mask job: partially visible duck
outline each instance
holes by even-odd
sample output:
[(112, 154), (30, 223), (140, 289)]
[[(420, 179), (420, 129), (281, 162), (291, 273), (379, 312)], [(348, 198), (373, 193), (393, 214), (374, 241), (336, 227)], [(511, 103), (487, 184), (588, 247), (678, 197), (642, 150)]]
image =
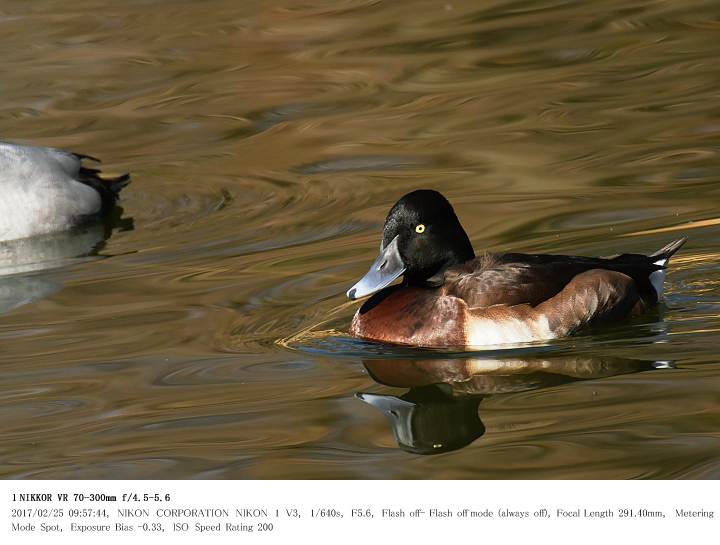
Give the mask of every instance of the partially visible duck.
[(0, 241), (19, 239), (69, 229), (86, 222), (100, 218), (112, 211), (121, 189), (131, 181), (128, 174), (113, 178), (102, 177), (99, 170), (83, 166), (83, 160), (98, 161), (92, 157), (52, 148), (26, 146), (0, 142)]
[[(610, 258), (599, 258), (557, 255), (497, 254), (486, 253), (476, 257), (471, 244), (451, 205), (443, 195), (433, 190), (417, 190), (402, 197), (391, 209), (385, 222), (379, 255), (366, 275), (346, 293), (350, 300), (372, 295), (355, 314), (349, 332), (358, 337), (383, 342), (431, 347), (454, 346), (480, 346), (548, 340), (568, 336), (588, 326), (615, 321), (641, 314), (658, 303), (662, 296), (665, 268), (670, 258), (687, 239), (676, 240), (651, 255), (625, 254)], [(403, 283), (389, 286), (402, 275)]]

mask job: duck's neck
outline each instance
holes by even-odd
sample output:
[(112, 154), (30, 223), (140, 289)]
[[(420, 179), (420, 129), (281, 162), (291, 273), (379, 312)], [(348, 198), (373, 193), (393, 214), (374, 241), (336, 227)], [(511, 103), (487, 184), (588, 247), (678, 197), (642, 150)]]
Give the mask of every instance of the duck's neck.
[(420, 275), (406, 275), (405, 279), (405, 283), (411, 285), (438, 287), (444, 283), (446, 271), (450, 268), (459, 265), (475, 258), (475, 254), (471, 244), (467, 236), (463, 231), (463, 238), (451, 247), (447, 249), (445, 253), (438, 261), (437, 266), (431, 269), (424, 274)]
[(454, 232), (452, 238), (452, 242), (445, 251), (440, 261), (440, 265), (436, 273), (443, 272), (449, 268), (466, 262), (475, 258), (475, 254), (471, 243), (467, 234), (458, 223), (457, 228)]
[(448, 266), (461, 264), (473, 259), (476, 257), (471, 243), (464, 229), (457, 245), (453, 250), (452, 255), (453, 264)]

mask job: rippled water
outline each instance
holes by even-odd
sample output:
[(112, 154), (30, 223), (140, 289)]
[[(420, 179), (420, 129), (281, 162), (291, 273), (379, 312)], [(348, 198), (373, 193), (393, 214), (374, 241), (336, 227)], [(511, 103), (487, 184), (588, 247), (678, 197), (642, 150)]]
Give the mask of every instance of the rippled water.
[[(720, 68), (720, 13), (713, 2), (602, 1), (389, 2), (369, 1), (290, 2), (37, 0), (0, 5), (4, 76), (0, 82), (0, 134), (6, 140), (67, 148), (105, 158), (105, 169), (134, 175), (122, 201), (124, 219), (109, 239), (94, 229), (3, 247), (0, 283), (0, 476), (19, 478), (545, 478), (720, 477), (720, 366), (717, 348), (720, 330)], [(690, 241), (672, 263), (664, 309), (641, 320), (548, 345), (471, 353), (399, 350), (350, 339), (346, 332), (356, 305), (343, 296), (375, 257), (383, 216), (398, 196), (419, 187), (440, 189), (451, 200), (477, 249), (604, 255), (627, 251), (649, 252), (684, 234)]]

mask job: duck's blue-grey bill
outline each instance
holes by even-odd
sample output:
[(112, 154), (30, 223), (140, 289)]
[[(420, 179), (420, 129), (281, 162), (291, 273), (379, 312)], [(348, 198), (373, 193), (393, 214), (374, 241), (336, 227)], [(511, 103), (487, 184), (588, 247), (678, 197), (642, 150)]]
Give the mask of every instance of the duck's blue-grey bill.
[(390, 423), (396, 438), (402, 449), (404, 445), (415, 445), (413, 426), (413, 414), (416, 409), (416, 404), (394, 396), (368, 393), (356, 393), (356, 397), (382, 411)]
[(369, 270), (347, 293), (348, 298), (353, 300), (370, 295), (382, 289), (390, 284), (404, 273), (406, 269), (398, 249), (398, 235), (386, 247), (381, 249), (381, 253), (372, 265)]
[(415, 404), (397, 397), (388, 395), (359, 392), (355, 394), (355, 396), (365, 402), (373, 406), (386, 413), (394, 412), (397, 414), (400, 412), (409, 413), (415, 406)]

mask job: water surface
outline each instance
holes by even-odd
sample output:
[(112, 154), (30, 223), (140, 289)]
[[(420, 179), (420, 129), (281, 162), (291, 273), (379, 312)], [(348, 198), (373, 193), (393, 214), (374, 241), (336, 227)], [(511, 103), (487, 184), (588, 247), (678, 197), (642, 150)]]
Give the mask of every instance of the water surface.
[[(0, 477), (21, 478), (720, 478), (720, 366), (717, 347), (720, 336), (720, 110), (718, 106), (720, 10), (709, 2), (350, 1), (302, 2), (14, 0), (0, 7), (4, 76), (0, 83), (0, 133), (6, 140), (67, 148), (104, 158), (106, 171), (132, 172), (134, 183), (123, 193), (124, 226), (109, 237), (90, 231), (4, 251), (0, 287)], [(375, 257), (384, 215), (399, 196), (416, 188), (439, 189), (452, 201), (477, 250), (598, 254), (653, 251), (681, 235), (691, 240), (672, 262), (662, 311), (636, 321), (547, 345), (471, 353), (399, 350), (350, 339), (345, 332), (357, 306), (343, 297)], [(355, 394), (371, 399), (404, 400), (410, 416), (400, 428)]]

